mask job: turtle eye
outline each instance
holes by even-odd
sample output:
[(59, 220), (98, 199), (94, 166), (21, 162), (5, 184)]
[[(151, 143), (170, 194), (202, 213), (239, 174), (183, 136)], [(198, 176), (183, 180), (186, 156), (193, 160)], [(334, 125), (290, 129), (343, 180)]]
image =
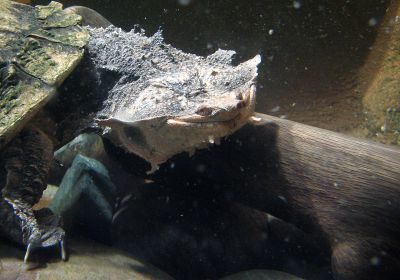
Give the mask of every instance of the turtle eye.
[(196, 112), (196, 114), (203, 116), (210, 116), (212, 113), (213, 112), (212, 108), (204, 106), (201, 106)]

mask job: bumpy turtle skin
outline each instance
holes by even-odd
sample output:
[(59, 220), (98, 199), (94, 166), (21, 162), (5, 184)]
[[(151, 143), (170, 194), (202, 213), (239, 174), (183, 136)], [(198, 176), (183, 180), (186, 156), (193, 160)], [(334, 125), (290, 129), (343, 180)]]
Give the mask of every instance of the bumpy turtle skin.
[[(1, 192), (0, 203), (0, 232), (11, 240), (20, 244), (27, 245), (34, 243), (34, 247), (43, 246), (49, 238), (43, 238), (44, 231), (52, 232), (56, 231), (56, 239), (63, 238), (63, 231), (56, 226), (56, 230), (48, 228), (49, 223), (39, 224), (37, 218), (37, 214), (33, 211), (32, 206), (39, 201), (46, 186), (46, 180), (52, 158), (53, 147), (51, 142), (43, 132), (36, 128), (28, 127), (19, 134), (1, 154), (2, 168), (4, 187)], [(51, 213), (46, 213), (47, 217), (51, 217)]]

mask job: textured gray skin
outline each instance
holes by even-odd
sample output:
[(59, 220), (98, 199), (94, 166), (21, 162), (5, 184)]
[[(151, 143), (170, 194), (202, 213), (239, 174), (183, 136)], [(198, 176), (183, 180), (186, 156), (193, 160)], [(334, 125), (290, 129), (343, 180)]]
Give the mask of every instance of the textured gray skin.
[[(99, 113), (108, 116), (131, 122), (160, 117), (175, 117), (195, 114), (203, 104), (208, 104), (213, 97), (219, 97), (223, 95), (230, 96), (230, 92), (245, 92), (254, 82), (257, 71), (255, 67), (259, 61), (259, 56), (238, 67), (233, 67), (230, 63), (235, 52), (220, 50), (205, 58), (191, 54), (185, 53), (164, 43), (162, 35), (160, 31), (148, 38), (142, 33), (137, 33), (133, 30), (129, 32), (125, 32), (118, 28), (112, 26), (105, 29), (90, 29), (91, 38), (88, 45), (89, 53), (97, 67), (120, 73), (121, 78), (111, 91), (104, 109)], [(235, 97), (231, 100), (226, 101), (237, 102)]]
[(205, 58), (192, 54), (185, 53), (165, 43), (160, 31), (149, 38), (142, 32), (133, 31), (125, 32), (113, 26), (104, 29), (100, 28), (89, 29), (91, 35), (87, 49), (89, 56), (97, 70), (111, 72), (118, 77), (115, 85), (110, 91), (102, 109), (98, 114), (99, 125), (111, 127), (110, 138), (130, 152), (137, 154), (151, 163), (153, 167), (167, 160), (172, 156), (184, 151), (193, 152), (195, 148), (205, 147), (208, 142), (214, 143), (219, 138), (230, 134), (245, 124), (254, 111), (255, 95), (255, 85), (260, 55), (237, 66), (232, 66), (233, 51), (219, 50)]

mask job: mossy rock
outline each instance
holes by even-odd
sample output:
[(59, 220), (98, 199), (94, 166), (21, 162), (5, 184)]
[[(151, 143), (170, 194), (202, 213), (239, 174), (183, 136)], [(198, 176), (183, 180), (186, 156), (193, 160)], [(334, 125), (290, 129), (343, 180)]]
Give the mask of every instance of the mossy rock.
[(400, 15), (400, 4), (394, 1), (391, 5), (381, 26), (378, 36), (367, 61), (369, 61), (365, 67), (368, 70), (373, 73), (373, 78), (368, 80), (368, 86), (363, 98), (363, 102), (365, 117), (365, 125), (370, 137), (384, 143), (400, 145), (400, 26), (396, 20)]

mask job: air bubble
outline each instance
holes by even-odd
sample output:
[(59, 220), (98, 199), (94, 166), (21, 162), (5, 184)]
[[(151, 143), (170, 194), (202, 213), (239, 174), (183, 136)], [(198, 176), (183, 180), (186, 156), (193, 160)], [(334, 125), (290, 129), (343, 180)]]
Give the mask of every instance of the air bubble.
[(179, 0), (177, 1), (179, 5), (186, 6), (188, 6), (191, 2), (191, 0)]
[(369, 19), (368, 24), (371, 28), (372, 27), (376, 26), (378, 22), (376, 18), (373, 17)]
[(293, 7), (296, 9), (300, 9), (301, 7), (301, 2), (299, 1), (293, 1)]

